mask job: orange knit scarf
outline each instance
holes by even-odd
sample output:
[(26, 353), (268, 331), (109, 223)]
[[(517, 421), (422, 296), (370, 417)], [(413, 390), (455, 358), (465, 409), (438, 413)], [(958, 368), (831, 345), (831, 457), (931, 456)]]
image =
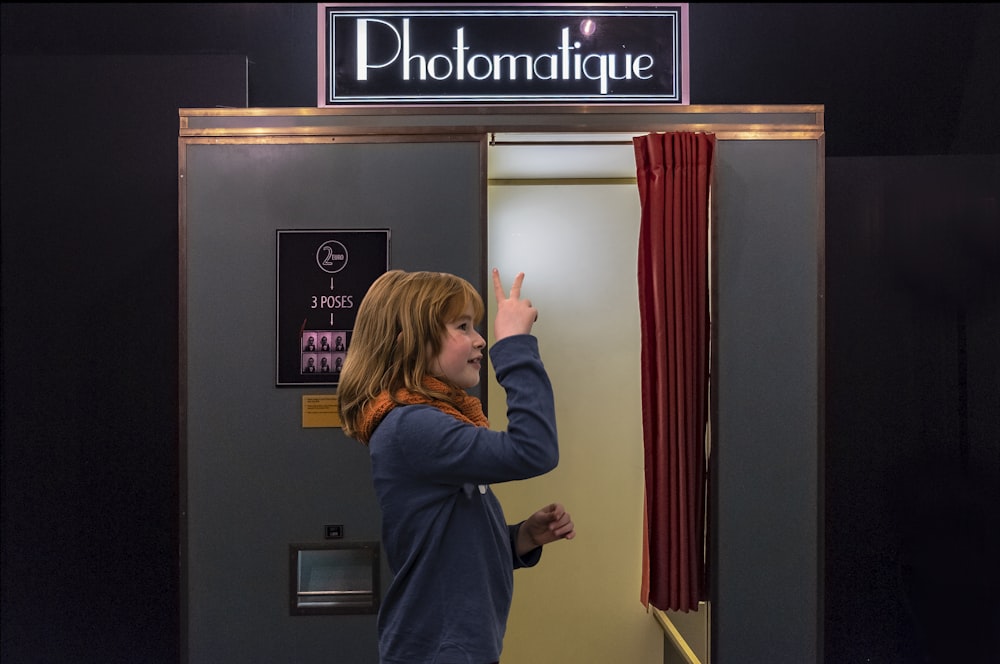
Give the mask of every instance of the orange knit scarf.
[(425, 376), (422, 384), (431, 391), (447, 394), (457, 406), (439, 399), (432, 399), (404, 388), (397, 390), (393, 399), (386, 390), (365, 406), (361, 419), (357, 428), (357, 436), (360, 441), (367, 444), (376, 427), (389, 412), (398, 405), (425, 404), (433, 406), (461, 421), (488, 428), (489, 422), (482, 409), (482, 402), (477, 398), (469, 395), (463, 390), (448, 385), (437, 378)]

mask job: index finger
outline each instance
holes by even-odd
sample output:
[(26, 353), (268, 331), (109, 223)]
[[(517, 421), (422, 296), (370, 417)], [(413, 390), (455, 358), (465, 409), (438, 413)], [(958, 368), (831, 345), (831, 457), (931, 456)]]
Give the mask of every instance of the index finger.
[(499, 301), (506, 298), (506, 294), (504, 292), (500, 278), (498, 269), (495, 267), (492, 271), (492, 277), (496, 300)]

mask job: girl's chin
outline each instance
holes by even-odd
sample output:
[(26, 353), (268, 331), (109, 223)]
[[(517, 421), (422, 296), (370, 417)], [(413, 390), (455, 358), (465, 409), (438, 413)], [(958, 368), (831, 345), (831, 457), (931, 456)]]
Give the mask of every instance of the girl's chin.
[(478, 373), (477, 373), (475, 377), (470, 377), (468, 380), (462, 381), (461, 386), (464, 389), (468, 389), (476, 386), (480, 383), (480, 379)]

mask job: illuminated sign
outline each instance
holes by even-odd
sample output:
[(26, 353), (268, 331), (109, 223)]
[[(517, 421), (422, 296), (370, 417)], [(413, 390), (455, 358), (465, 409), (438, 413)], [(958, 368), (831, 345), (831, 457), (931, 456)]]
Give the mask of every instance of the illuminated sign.
[(688, 104), (687, 60), (687, 4), (647, 6), (624, 5), (527, 7), (496, 5), (465, 8), (390, 7), (374, 5), (319, 4), (318, 17), (318, 107), (349, 104), (486, 103), (635, 103)]

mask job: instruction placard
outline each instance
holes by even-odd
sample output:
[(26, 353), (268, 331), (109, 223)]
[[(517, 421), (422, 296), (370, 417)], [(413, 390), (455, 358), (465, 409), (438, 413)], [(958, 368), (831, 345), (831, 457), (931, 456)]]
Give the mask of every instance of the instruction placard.
[(372, 283), (388, 269), (390, 230), (375, 230), (278, 230), (276, 262), (277, 281), (276, 314), (276, 385), (281, 386), (308, 385), (336, 385), (350, 344), (357, 309)]

